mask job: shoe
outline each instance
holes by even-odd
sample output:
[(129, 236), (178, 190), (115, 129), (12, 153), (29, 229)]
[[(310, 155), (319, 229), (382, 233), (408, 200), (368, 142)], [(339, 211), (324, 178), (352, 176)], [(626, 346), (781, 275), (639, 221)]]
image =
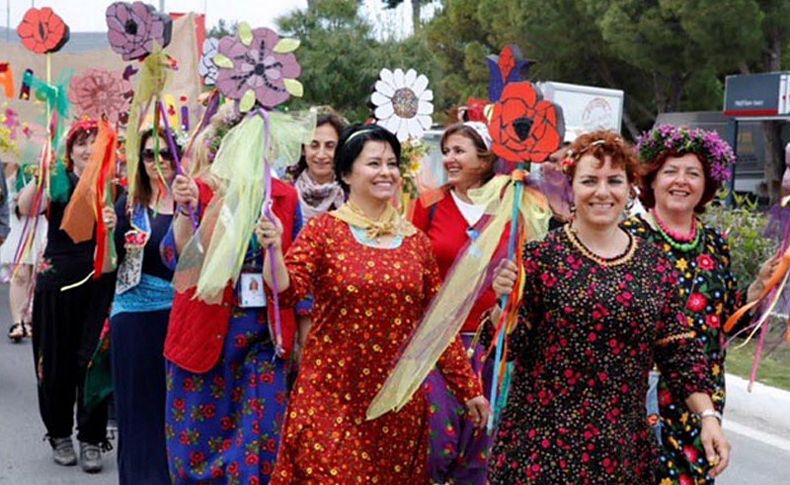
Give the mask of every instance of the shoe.
[(102, 463), (101, 452), (99, 445), (84, 442), (80, 442), (80, 462), (82, 470), (87, 473), (97, 473), (101, 471), (103, 467)]
[(25, 337), (26, 333), (25, 327), (20, 323), (16, 323), (11, 325), (8, 332), (8, 338), (14, 342), (14, 343), (18, 343)]
[(67, 437), (63, 438), (50, 438), (49, 440), (53, 450), (53, 459), (58, 465), (65, 466), (73, 466), (77, 464), (77, 457), (73, 445), (71, 437)]
[(23, 326), (26, 339), (27, 338), (32, 338), (32, 327), (30, 323), (24, 323)]

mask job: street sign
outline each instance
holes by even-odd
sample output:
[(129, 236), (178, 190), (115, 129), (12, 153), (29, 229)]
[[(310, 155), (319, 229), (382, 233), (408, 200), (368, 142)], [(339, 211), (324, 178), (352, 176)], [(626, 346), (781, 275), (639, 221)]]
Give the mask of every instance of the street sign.
[(732, 75), (726, 77), (725, 86), (724, 114), (731, 117), (741, 118), (790, 119), (790, 72), (774, 72), (769, 73), (746, 75)]

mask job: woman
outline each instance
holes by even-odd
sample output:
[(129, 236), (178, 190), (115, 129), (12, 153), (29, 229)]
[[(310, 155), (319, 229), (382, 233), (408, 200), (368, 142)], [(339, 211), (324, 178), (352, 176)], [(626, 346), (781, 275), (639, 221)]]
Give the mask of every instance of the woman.
[[(10, 232), (0, 248), (0, 263), (5, 265), (10, 275), (9, 288), (9, 308), (13, 323), (9, 329), (8, 336), (13, 342), (20, 342), (22, 338), (32, 336), (31, 315), (31, 306), (34, 287), (33, 274), (34, 268), (43, 250), (46, 246), (47, 220), (43, 214), (37, 218), (20, 215), (17, 208), (19, 192), (31, 182), (35, 181), (36, 164), (24, 164), (20, 166), (14, 163), (5, 163), (7, 193), (8, 197)], [(34, 238), (27, 250), (20, 247), (26, 243), (28, 233)]]
[[(164, 351), (167, 362), (167, 392), (165, 426), (170, 474), (174, 483), (268, 483), (274, 466), (286, 401), (286, 378), (295, 338), (295, 318), (293, 308), (281, 305), (284, 354), (276, 352), (271, 329), (274, 325), (273, 300), (263, 297), (262, 266), (262, 250), (251, 233), (236, 287), (228, 284), (220, 303), (212, 304), (197, 298), (194, 287), (175, 295)], [(163, 250), (166, 260), (172, 260), (180, 254), (194, 233), (189, 208), (204, 217), (211, 208), (216, 190), (222, 182), (207, 171), (225, 136), (243, 118), (234, 112), (233, 103), (228, 103), (220, 109), (205, 132), (198, 137), (194, 146), (210, 148), (197, 150), (193, 167), (201, 178), (178, 175), (173, 180), (173, 198), (179, 206), (173, 224), (173, 233), (166, 241)], [(272, 210), (283, 222), (282, 246), (288, 247), (299, 230), (300, 212), (297, 192), (285, 183), (273, 179)], [(201, 238), (212, 238), (212, 223), (202, 219), (198, 232)], [(210, 241), (202, 239), (206, 248)]]
[[(97, 344), (103, 323), (108, 315), (115, 283), (114, 273), (106, 273), (95, 279), (93, 273), (96, 239), (74, 243), (69, 234), (60, 228), (68, 201), (52, 200), (45, 201), (50, 221), (47, 238), (48, 242), (37, 270), (33, 309), (33, 351), (38, 384), (39, 408), (53, 452), (53, 459), (58, 465), (70, 466), (78, 463), (71, 437), (74, 420), (75, 402), (77, 410), (77, 438), (80, 444), (80, 465), (85, 472), (96, 473), (102, 469), (101, 448), (109, 446), (106, 435), (107, 417), (106, 401), (87, 410), (84, 401), (84, 382), (88, 364)], [(81, 121), (73, 124), (67, 135), (66, 152), (66, 179), (69, 199), (91, 156), (97, 132), (97, 122)], [(31, 183), (20, 192), (19, 211), (24, 216), (31, 216), (34, 211), (34, 204), (36, 184)], [(112, 207), (105, 207), (105, 218), (113, 211)], [(106, 220), (108, 228), (112, 228), (111, 220)]]
[[(439, 268), (440, 275), (443, 280), (459, 255), (478, 234), (477, 229), (484, 216), (484, 207), (474, 204), (468, 195), (468, 191), (482, 186), (493, 177), (496, 157), (490, 150), (492, 141), (485, 124), (478, 122), (465, 122), (452, 125), (445, 130), (440, 143), (444, 158), (443, 162), (449, 182), (440, 189), (426, 193), (415, 204), (412, 223), (429, 237)], [(487, 480), (487, 462), (491, 440), (486, 432), (475, 427), (466, 414), (464, 403), (457, 400), (440, 372), (435, 370), (429, 376), (426, 381), (430, 411), (430, 426), (431, 430), (429, 472), (432, 480), (438, 483), (458, 483), (485, 484)], [(466, 349), (470, 346), (483, 312), (495, 304), (495, 295), (489, 288), (476, 302), (461, 330), (461, 338)], [(478, 345), (470, 363), (477, 375), (482, 371), (485, 349)]]
[[(365, 411), (398, 357), (401, 348), (419, 320), (439, 285), (438, 270), (427, 238), (399, 215), (389, 201), (399, 188), (400, 145), (395, 136), (377, 125), (351, 127), (344, 132), (335, 155), (335, 174), (342, 185), (349, 188), (349, 201), (339, 210), (313, 218), (284, 258), (280, 241), (282, 223), (262, 218), (257, 231), (263, 247), (274, 247), (274, 258), (265, 259), (264, 277), (270, 288), (279, 288), (285, 301), (296, 301), (309, 293), (315, 296), (314, 322), (303, 354), (300, 372), (293, 390), (272, 483), (427, 483), (428, 477), (426, 468), (428, 442), (427, 405), (424, 394), (419, 394), (400, 411), (366, 422)], [(484, 425), (488, 407), (458, 339), (438, 363), (460, 401), (465, 402), (477, 425)]]
[(169, 484), (164, 428), (165, 414), (165, 362), (162, 354), (173, 295), (170, 283), (174, 272), (162, 263), (159, 247), (171, 224), (174, 210), (173, 197), (167, 189), (174, 175), (174, 155), (169, 151), (165, 134), (159, 134), (160, 158), (156, 159), (156, 140), (153, 129), (141, 135), (140, 167), (136, 171), (136, 192), (131, 200), (124, 194), (115, 205), (118, 220), (115, 242), (119, 263), (116, 295), (111, 314), (112, 358), (114, 400), (118, 426), (118, 454), (119, 484)]
[[(656, 361), (676, 395), (683, 396), (689, 408), (702, 416), (702, 438), (712, 465), (708, 473), (718, 476), (728, 464), (729, 448), (710, 398), (713, 389), (702, 348), (683, 321), (672, 266), (657, 249), (617, 226), (629, 202), (638, 164), (631, 148), (616, 133), (600, 131), (580, 136), (571, 146), (571, 153), (563, 163), (572, 186), (575, 215), (573, 221), (549, 233), (544, 241), (528, 244), (524, 254), (525, 290), (518, 323), (508, 339), (516, 363), (508, 402), (502, 417), (489, 463), (491, 483), (656, 483), (657, 453), (643, 410), (648, 371)], [(516, 280), (515, 263), (506, 260), (493, 283), (499, 298), (511, 292)], [(492, 308), (492, 321), (499, 321), (499, 307)]]
[[(302, 157), (296, 165), (288, 169), (289, 175), (294, 181), (294, 186), (299, 194), (300, 207), (305, 223), (315, 216), (340, 208), (345, 201), (345, 193), (335, 178), (334, 165), (334, 156), (338, 141), (346, 123), (343, 119), (331, 109), (317, 117), (316, 127), (313, 139), (309, 145), (304, 145)], [(311, 324), (312, 299), (309, 295), (307, 299), (297, 304), (298, 336), (297, 359), (304, 347)]]
[(300, 204), (305, 223), (316, 216), (332, 210), (338, 209), (345, 202), (345, 194), (340, 185), (335, 179), (334, 164), (334, 155), (340, 135), (346, 125), (342, 118), (333, 111), (318, 115), (315, 133), (310, 144), (303, 147), (303, 155), (299, 162), (293, 168), (288, 170), (288, 174), (294, 181), (294, 185), (299, 194)]
[[(680, 275), (675, 287), (683, 306), (685, 317), (705, 351), (709, 364), (706, 369), (707, 378), (714, 382), (713, 405), (720, 419), (725, 405), (725, 336), (721, 327), (740, 304), (735, 277), (731, 270), (730, 250), (726, 241), (717, 230), (704, 224), (697, 216), (703, 212), (729, 174), (734, 158), (731, 148), (714, 132), (686, 129), (662, 125), (641, 136), (639, 147), (642, 166), (642, 182), (640, 188), (640, 198), (649, 212), (645, 215), (637, 215), (624, 222), (623, 227), (632, 234), (645, 239), (661, 251)], [(664, 377), (658, 379), (658, 407), (660, 418), (661, 465), (658, 479), (664, 483), (713, 484), (713, 479), (708, 476), (709, 464), (702, 444), (699, 419), (686, 405), (684, 395), (677, 395)], [(753, 283), (749, 289), (749, 301), (759, 293), (760, 283)]]

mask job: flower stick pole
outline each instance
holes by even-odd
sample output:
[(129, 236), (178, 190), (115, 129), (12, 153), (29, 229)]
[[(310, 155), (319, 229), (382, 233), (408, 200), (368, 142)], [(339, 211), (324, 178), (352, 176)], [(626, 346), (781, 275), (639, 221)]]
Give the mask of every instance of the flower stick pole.
[[(166, 114), (163, 102), (159, 99), (157, 102), (158, 109), (164, 124), (166, 137), (171, 155), (175, 163), (175, 167), (177, 175), (183, 175), (184, 173), (183, 167), (179, 155), (178, 157), (177, 149), (168, 118)], [(194, 209), (190, 206), (187, 206), (193, 229), (197, 228), (199, 223), (197, 215)]]
[[(522, 162), (514, 173), (514, 201), (512, 209), (511, 220), (511, 231), (509, 235), (508, 246), (508, 260), (513, 260), (516, 254), (516, 245), (518, 241), (519, 223), (519, 205), (523, 196), (524, 186), (524, 182), (523, 177), (515, 175), (519, 171), (525, 170), (527, 165)], [(496, 336), (497, 341), (495, 351), (495, 356), (490, 394), (490, 404), (493, 410), (497, 409), (497, 405), (500, 369), (505, 341), (506, 328), (503, 325)], [(507, 307), (510, 299), (510, 295), (504, 295), (500, 303), (500, 308), (502, 311), (502, 318), (506, 318), (504, 311)], [(489, 415), (487, 430), (490, 435), (493, 431), (495, 420), (495, 411)]]

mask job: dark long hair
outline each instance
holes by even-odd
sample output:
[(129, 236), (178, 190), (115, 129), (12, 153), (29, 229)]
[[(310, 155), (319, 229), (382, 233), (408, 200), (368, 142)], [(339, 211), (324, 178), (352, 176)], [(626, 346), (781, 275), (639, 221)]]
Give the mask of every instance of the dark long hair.
[[(337, 113), (329, 112), (320, 115), (317, 117), (316, 128), (329, 124), (334, 129), (339, 139), (347, 124)], [(291, 166), (286, 169), (286, 173), (288, 178), (295, 181), (308, 167), (306, 160), (305, 153), (303, 147), (301, 156), (297, 164)]]

